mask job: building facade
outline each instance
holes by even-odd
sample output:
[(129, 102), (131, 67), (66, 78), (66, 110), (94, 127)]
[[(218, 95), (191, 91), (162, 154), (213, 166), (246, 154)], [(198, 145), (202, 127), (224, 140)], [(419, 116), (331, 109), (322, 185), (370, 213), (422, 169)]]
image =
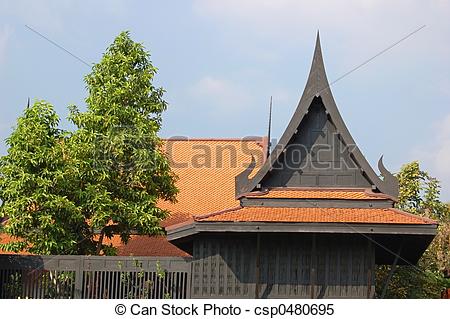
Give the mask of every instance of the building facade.
[(235, 178), (235, 195), (239, 202), (236, 207), (203, 214), (195, 214), (192, 219), (167, 228), (169, 241), (193, 256), (192, 296), (203, 298), (237, 297), (242, 298), (371, 298), (375, 297), (375, 265), (415, 264), (434, 237), (437, 225), (434, 221), (404, 212), (394, 208), (398, 191), (398, 181), (384, 166), (381, 157), (378, 164), (381, 177), (376, 174), (355, 143), (339, 113), (326, 76), (318, 35), (309, 77), (298, 106), (280, 141), (259, 168), (253, 162)]

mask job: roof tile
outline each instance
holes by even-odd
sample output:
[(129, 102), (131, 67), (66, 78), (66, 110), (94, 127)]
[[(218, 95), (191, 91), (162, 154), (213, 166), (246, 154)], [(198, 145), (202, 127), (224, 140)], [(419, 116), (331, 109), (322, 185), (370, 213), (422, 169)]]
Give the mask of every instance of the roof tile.
[(259, 168), (263, 159), (263, 138), (258, 137), (251, 139), (204, 139), (182, 140), (166, 140), (166, 151), (169, 155), (172, 169), (179, 178), (176, 185), (179, 189), (176, 203), (160, 201), (158, 207), (171, 211), (171, 215), (162, 223), (164, 227), (190, 220), (193, 215), (203, 214), (236, 206), (240, 203), (235, 197), (235, 176), (242, 172), (250, 163), (253, 153)]
[(121, 241), (120, 236), (114, 236), (113, 238), (106, 241), (105, 244), (113, 244), (113, 246), (117, 248), (117, 256), (158, 256), (162, 257), (167, 256), (173, 256), (186, 257), (191, 256), (166, 240), (165, 236), (152, 236), (136, 235), (132, 235), (128, 243), (124, 245)]
[(310, 223), (364, 223), (387, 224), (435, 224), (434, 221), (391, 208), (385, 208), (381, 209), (377, 208), (297, 208), (275, 207), (240, 207), (197, 217), (194, 220), (201, 222), (287, 222)]

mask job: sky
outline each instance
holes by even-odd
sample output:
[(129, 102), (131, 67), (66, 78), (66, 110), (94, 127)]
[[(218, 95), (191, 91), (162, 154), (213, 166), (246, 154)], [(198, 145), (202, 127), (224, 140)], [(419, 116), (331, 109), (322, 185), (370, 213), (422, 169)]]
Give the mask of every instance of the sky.
[[(73, 1), (69, 0), (13, 1), (0, 0), (0, 156), (6, 153), (6, 140), (28, 100), (44, 99), (52, 103), (62, 119), (61, 126), (66, 129), (72, 128), (67, 119), (67, 106), (73, 104), (83, 109), (86, 95), (84, 77), (91, 69), (79, 60), (92, 64), (99, 61), (108, 46), (121, 31), (129, 30), (134, 41), (141, 42), (150, 51), (153, 64), (158, 68), (156, 84), (165, 88), (169, 107), (163, 117), (162, 136), (225, 137), (261, 136), (266, 134), (269, 99), (273, 96), (273, 137), (280, 137), (297, 105), (307, 79), (317, 30), (320, 34), (325, 65), (330, 82), (340, 79), (331, 87), (338, 107), (353, 137), (373, 168), (382, 153), (386, 167), (396, 173), (404, 163), (419, 160), (422, 167), (442, 182), (442, 199), (450, 202), (450, 1), (439, 0), (425, 1), (350, 0), (346, 1), (253, 0), (133, 1)], [(30, 28), (43, 35), (72, 54), (67, 53), (35, 33)], [(366, 61), (364, 65), (347, 74)]]

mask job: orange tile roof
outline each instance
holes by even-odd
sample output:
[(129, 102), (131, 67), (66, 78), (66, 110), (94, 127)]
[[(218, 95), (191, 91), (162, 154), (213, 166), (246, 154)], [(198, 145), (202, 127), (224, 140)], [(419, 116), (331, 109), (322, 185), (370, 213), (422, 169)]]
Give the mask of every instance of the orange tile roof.
[(107, 239), (104, 244), (108, 244), (112, 243), (117, 249), (117, 256), (158, 256), (162, 257), (167, 256), (173, 256), (186, 257), (191, 256), (166, 240), (165, 236), (152, 236), (136, 235), (132, 235), (129, 241), (126, 245), (122, 243), (119, 236), (115, 236), (111, 239)]
[(235, 176), (242, 172), (250, 163), (252, 154), (254, 155), (258, 168), (262, 163), (264, 151), (263, 146), (264, 141), (260, 136), (252, 139), (203, 139), (181, 140), (166, 140), (166, 148), (171, 164), (172, 169), (179, 178), (176, 184), (179, 190), (176, 203), (164, 202), (157, 203), (159, 207), (171, 211), (171, 216), (162, 223), (164, 227), (192, 219), (193, 215), (203, 214), (236, 206), (240, 203), (235, 197)]
[(275, 207), (238, 207), (236, 208), (196, 217), (195, 220), (199, 222), (288, 222), (311, 223), (356, 223), (395, 224), (435, 224), (435, 222), (426, 218), (414, 215), (391, 208), (297, 208)]
[(274, 188), (267, 191), (261, 192), (252, 192), (244, 195), (241, 197), (254, 198), (273, 198), (282, 199), (280, 198), (289, 199), (337, 199), (360, 200), (379, 200), (392, 199), (387, 195), (373, 192), (367, 189), (338, 189), (304, 188)]
[[(0, 244), (5, 244), (10, 242), (13, 241), (13, 238), (7, 234), (3, 233), (0, 233)], [(23, 252), (17, 253), (4, 251), (0, 249), (0, 255), (5, 254), (10, 254), (14, 255), (16, 254), (25, 255), (29, 255), (31, 254), (27, 252)], [(14, 240), (15, 242), (15, 239)]]

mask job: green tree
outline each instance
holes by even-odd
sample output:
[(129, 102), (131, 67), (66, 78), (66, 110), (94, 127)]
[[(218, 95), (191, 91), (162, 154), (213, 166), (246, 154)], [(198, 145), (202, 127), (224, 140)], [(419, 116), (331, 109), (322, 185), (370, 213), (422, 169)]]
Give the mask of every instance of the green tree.
[(161, 127), (161, 116), (167, 105), (163, 98), (164, 89), (155, 87), (152, 83), (157, 70), (150, 61), (150, 57), (141, 44), (132, 41), (128, 32), (122, 32), (108, 49), (98, 64), (94, 65), (93, 70), (85, 79), (88, 91), (87, 110), (81, 113), (74, 105), (70, 110), (70, 119), (78, 127), (70, 139), (70, 156), (75, 162), (79, 183), (76, 203), (89, 223), (90, 230), (99, 234), (95, 237), (96, 253), (111, 253), (109, 247), (104, 244), (105, 237), (110, 238), (115, 235), (120, 235), (122, 241), (126, 243), (133, 232), (152, 235), (164, 233), (159, 222), (167, 216), (168, 212), (157, 207), (157, 202), (161, 199), (174, 201), (177, 191), (174, 185), (176, 177), (170, 169), (169, 162), (162, 148), (162, 141), (157, 135)]
[(9, 147), (7, 155), (0, 158), (0, 196), (2, 203), (0, 207), (0, 216), (8, 219), (2, 230), (16, 240), (1, 246), (2, 250), (19, 251), (24, 250), (38, 254), (75, 254), (80, 252), (79, 247), (86, 244), (83, 240), (87, 233), (84, 218), (77, 206), (70, 199), (67, 195), (67, 189), (70, 189), (70, 182), (65, 171), (65, 135), (58, 128), (59, 119), (52, 106), (44, 101), (37, 101), (31, 106), (26, 108), (22, 116), (18, 118), (17, 126), (6, 141)]
[(125, 244), (133, 233), (153, 235), (164, 233), (159, 222), (168, 215), (168, 211), (158, 208), (157, 204), (160, 199), (174, 201), (177, 191), (175, 184), (176, 177), (171, 170), (158, 133), (161, 127), (161, 116), (167, 105), (163, 98), (164, 89), (152, 85), (156, 70), (142, 45), (131, 40), (127, 32), (122, 32), (107, 50), (102, 59), (85, 79), (88, 91), (87, 110), (83, 112), (71, 105), (69, 118), (77, 127), (73, 133), (63, 132), (58, 129), (59, 120), (51, 105), (44, 102), (38, 102), (26, 109), (24, 115), (18, 119), (17, 127), (7, 141), (9, 153), (0, 160), (0, 197), (2, 201), (0, 215), (8, 219), (3, 231), (11, 235), (15, 240), (1, 247), (6, 250), (13, 251), (25, 250), (38, 254), (115, 254), (113, 247), (104, 243), (106, 239), (118, 234)]
[[(440, 185), (438, 180), (421, 169), (418, 162), (414, 161), (403, 166), (397, 176), (399, 181), (399, 200), (396, 207), (408, 212), (433, 219), (439, 222), (438, 233), (433, 241), (419, 261), (417, 266), (398, 266), (388, 287), (386, 298), (439, 298), (441, 291), (445, 288), (449, 287), (450, 283), (448, 279), (444, 278), (444, 272), (450, 268), (450, 211), (448, 206), (440, 201)], [(381, 266), (377, 272), (377, 292), (380, 295), (387, 277), (390, 270), (390, 266)]]

